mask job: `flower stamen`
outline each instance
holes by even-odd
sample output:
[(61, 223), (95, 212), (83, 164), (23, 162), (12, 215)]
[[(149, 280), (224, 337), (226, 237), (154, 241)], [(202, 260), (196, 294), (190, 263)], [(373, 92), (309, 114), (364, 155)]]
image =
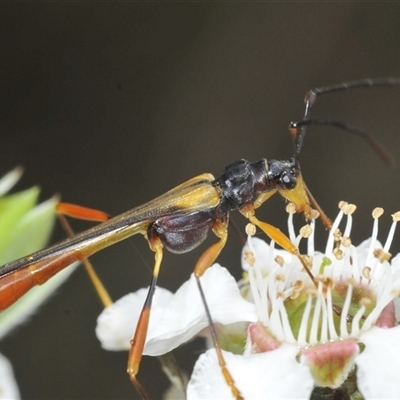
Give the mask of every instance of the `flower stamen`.
[(350, 283), (348, 287), (344, 304), (340, 314), (340, 334), (341, 338), (347, 338), (348, 336), (348, 330), (347, 328), (348, 318), (351, 302), (352, 297), (353, 287)]
[(397, 224), (397, 223), (400, 219), (400, 212), (399, 212), (392, 214), (392, 217), (393, 221), (385, 244), (383, 248), (384, 252), (388, 252), (390, 248), (394, 235)]

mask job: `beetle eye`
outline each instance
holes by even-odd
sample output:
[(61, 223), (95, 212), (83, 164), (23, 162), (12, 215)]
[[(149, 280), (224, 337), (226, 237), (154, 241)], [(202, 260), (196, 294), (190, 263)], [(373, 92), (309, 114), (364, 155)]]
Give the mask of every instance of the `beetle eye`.
[(295, 176), (291, 173), (285, 172), (281, 174), (281, 181), (284, 187), (289, 190), (294, 188), (296, 186), (297, 180)]

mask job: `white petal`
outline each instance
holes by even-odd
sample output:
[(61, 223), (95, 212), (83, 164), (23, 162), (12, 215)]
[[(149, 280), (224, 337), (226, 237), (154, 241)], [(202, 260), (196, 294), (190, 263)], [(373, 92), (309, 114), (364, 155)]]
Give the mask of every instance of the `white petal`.
[(11, 364), (7, 359), (7, 358), (0, 354), (0, 400), (16, 400), (20, 399), (20, 394), (14, 377), (13, 370)]
[(365, 399), (400, 399), (400, 383), (399, 379), (400, 361), (400, 326), (389, 329), (385, 329), (374, 327), (367, 332), (361, 335), (360, 342), (365, 343), (365, 350), (356, 358), (357, 370), (357, 384), (361, 392)]
[(249, 269), (249, 265), (246, 259), (246, 252), (250, 250), (249, 241), (252, 248), (255, 263), (252, 267), (258, 268), (263, 271), (268, 270), (268, 263), (269, 259), (268, 258), (270, 250), (270, 245), (263, 240), (255, 237), (249, 237), (245, 245), (242, 250), (241, 261), (242, 269), (246, 271)]
[[(245, 399), (305, 399), (310, 397), (313, 388), (314, 382), (309, 369), (303, 366), (296, 361), (298, 350), (296, 346), (284, 344), (276, 350), (249, 356), (238, 356), (231, 353), (223, 352), (228, 369), (232, 376), (237, 387)], [(215, 349), (210, 349), (200, 357), (195, 366), (187, 391), (188, 399), (233, 399), (232, 394), (222, 375), (217, 359)]]
[[(253, 248), (255, 261), (253, 268), (257, 268), (265, 273), (272, 268), (270, 264), (271, 260), (270, 257), (270, 244), (261, 239), (254, 237), (249, 238), (249, 239)], [(273, 257), (279, 256), (283, 258), (286, 263), (290, 263), (293, 258), (292, 254), (284, 250), (278, 249), (274, 249)], [(241, 263), (243, 270), (247, 271), (249, 266), (245, 259), (245, 254), (249, 249), (249, 245), (247, 241), (242, 251)]]
[[(194, 275), (182, 285), (174, 295), (165, 289), (157, 287), (153, 300), (150, 321), (144, 355), (157, 355), (164, 354), (183, 343), (191, 339), (208, 325), (204, 308)], [(226, 269), (215, 265), (206, 271), (201, 280), (209, 308), (214, 321), (224, 324), (247, 321), (252, 322), (256, 320), (254, 305), (241, 298), (236, 282)], [(134, 332), (148, 289), (142, 289), (134, 293), (126, 295), (101, 313), (97, 322), (96, 333), (104, 348), (108, 350), (129, 350), (129, 342)]]
[(2, 196), (8, 192), (18, 181), (22, 175), (24, 169), (20, 167), (16, 167), (11, 171), (4, 175), (0, 180), (0, 196)]
[(398, 270), (400, 267), (400, 253), (398, 254), (394, 257), (391, 260), (391, 264), (394, 270)]
[(400, 297), (398, 296), (394, 298), (393, 301), (395, 308), (395, 312), (396, 320), (399, 321), (400, 319)]
[[(128, 350), (130, 347), (130, 341), (135, 331), (138, 319), (148, 292), (148, 288), (138, 290), (137, 292), (126, 295), (110, 306), (104, 309), (97, 319), (96, 334), (101, 343), (103, 348), (107, 350)], [(152, 309), (149, 326), (154, 325), (170, 302), (173, 296), (171, 292), (157, 286), (153, 299)]]
[[(156, 323), (150, 327), (144, 354), (156, 356), (168, 352), (197, 335), (200, 331), (208, 326), (208, 322), (195, 278), (193, 273), (189, 280), (180, 287), (166, 308), (161, 318)], [(225, 268), (215, 264), (207, 270), (201, 279), (203, 290), (214, 322), (218, 322), (225, 325), (243, 321), (254, 322), (257, 318), (254, 305), (242, 298), (235, 280)]]

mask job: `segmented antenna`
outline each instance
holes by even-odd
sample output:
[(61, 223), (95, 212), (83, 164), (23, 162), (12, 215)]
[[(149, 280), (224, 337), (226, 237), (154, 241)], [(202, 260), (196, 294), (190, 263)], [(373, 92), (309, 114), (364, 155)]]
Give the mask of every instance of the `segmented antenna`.
[(366, 88), (383, 86), (387, 86), (391, 87), (400, 85), (400, 78), (377, 78), (375, 79), (365, 79), (348, 82), (317, 88), (309, 91), (305, 97), (305, 110), (303, 120), (299, 122), (290, 122), (289, 129), (293, 137), (294, 149), (294, 155), (298, 169), (299, 167), (299, 156), (303, 143), (307, 126), (312, 125), (330, 125), (344, 130), (360, 137), (367, 142), (372, 149), (386, 164), (394, 165), (394, 158), (388, 151), (383, 148), (379, 141), (369, 134), (362, 128), (340, 121), (328, 119), (310, 119), (311, 109), (314, 105), (318, 96), (324, 94), (358, 88)]

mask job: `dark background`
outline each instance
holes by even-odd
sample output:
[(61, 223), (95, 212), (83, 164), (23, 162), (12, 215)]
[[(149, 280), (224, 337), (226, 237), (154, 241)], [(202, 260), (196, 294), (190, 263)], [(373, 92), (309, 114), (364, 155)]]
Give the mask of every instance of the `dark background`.
[[(315, 87), (359, 78), (400, 75), (400, 4), (348, 3), (55, 3), (0, 4), (0, 172), (4, 173), (18, 164), (24, 165), (26, 171), (20, 188), (40, 183), (44, 199), (59, 192), (64, 200), (102, 209), (115, 215), (144, 202), (197, 174), (207, 171), (220, 176), (226, 163), (237, 159), (288, 158), (293, 150), (287, 126), (291, 120), (302, 119), (304, 92)], [(101, 306), (83, 270), (78, 270), (48, 303), (26, 324), (1, 343), (0, 350), (13, 362), (23, 399), (130, 399), (138, 397), (125, 372), (127, 353), (103, 352), (93, 332)], [(338, 200), (345, 199), (359, 205), (353, 230), (353, 242), (357, 243), (371, 234), (371, 209), (379, 205), (388, 210), (381, 224), (382, 239), (390, 223), (390, 213), (400, 209), (399, 170), (384, 166), (361, 140), (330, 128), (317, 127), (309, 130), (302, 156), (303, 174), (314, 195), (329, 215), (335, 216)], [(368, 128), (400, 160), (400, 89), (377, 89), (331, 94), (320, 99), (313, 116), (339, 119)], [(114, 298), (148, 285), (153, 257), (145, 241), (139, 237), (94, 256), (94, 262)], [(189, 276), (199, 251), (184, 256), (166, 255), (159, 284), (174, 290)], [(167, 385), (156, 360), (145, 358), (140, 378), (154, 398), (158, 398)], [(286, 223), (283, 202), (278, 197), (268, 202), (259, 212), (260, 218), (285, 229)], [(238, 275), (240, 247), (234, 234), (219, 261)], [(201, 342), (194, 349), (186, 347), (177, 352), (180, 362), (191, 364), (202, 346)], [(399, 252), (398, 236), (392, 252)]]

